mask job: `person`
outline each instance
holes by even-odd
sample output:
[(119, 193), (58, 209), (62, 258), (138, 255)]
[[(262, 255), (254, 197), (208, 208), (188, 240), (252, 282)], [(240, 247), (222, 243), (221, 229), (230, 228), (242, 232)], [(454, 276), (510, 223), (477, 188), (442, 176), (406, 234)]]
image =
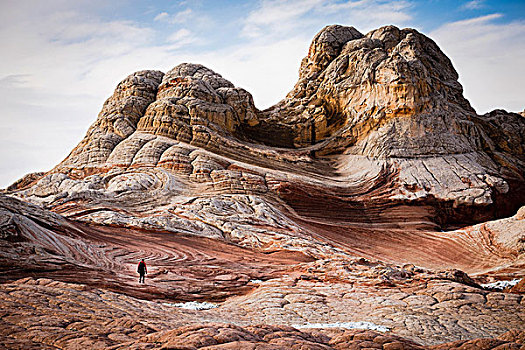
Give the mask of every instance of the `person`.
[(144, 283), (145, 279), (145, 274), (147, 274), (147, 268), (143, 258), (141, 260), (138, 266), (137, 271), (139, 274), (139, 283)]

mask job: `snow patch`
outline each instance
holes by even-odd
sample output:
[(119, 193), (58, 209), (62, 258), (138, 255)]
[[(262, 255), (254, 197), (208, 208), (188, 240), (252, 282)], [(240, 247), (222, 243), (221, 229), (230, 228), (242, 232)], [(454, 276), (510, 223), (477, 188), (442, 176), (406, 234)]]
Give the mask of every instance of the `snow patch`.
[(307, 328), (336, 328), (357, 329), (366, 329), (373, 330), (381, 332), (386, 332), (390, 330), (388, 327), (379, 325), (369, 322), (337, 322), (335, 323), (308, 323), (301, 325), (293, 325), (291, 326), (298, 329)]
[(263, 283), (263, 281), (258, 279), (253, 279), (248, 282), (255, 284), (259, 284)]
[(481, 287), (486, 288), (503, 290), (509, 287), (513, 287), (521, 281), (521, 279), (512, 279), (514, 280), (506, 281), (498, 281), (490, 283), (484, 284), (480, 284)]
[(164, 303), (164, 305), (173, 306), (179, 308), (191, 310), (206, 310), (216, 308), (218, 307), (218, 305), (213, 303), (205, 302), (199, 302), (191, 301), (193, 302), (177, 303)]

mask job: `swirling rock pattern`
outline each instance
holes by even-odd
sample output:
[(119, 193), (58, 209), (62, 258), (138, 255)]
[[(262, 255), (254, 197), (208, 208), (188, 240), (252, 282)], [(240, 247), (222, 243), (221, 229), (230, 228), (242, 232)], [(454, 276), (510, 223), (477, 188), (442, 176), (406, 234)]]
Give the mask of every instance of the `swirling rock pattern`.
[[(9, 337), (2, 346), (69, 347), (77, 346), (142, 348), (187, 343), (189, 348), (346, 348), (350, 347), (415, 348), (454, 341), (450, 348), (518, 348), (525, 315), (521, 295), (480, 289), (479, 283), (524, 277), (525, 260), (523, 207), (525, 195), (525, 117), (501, 110), (478, 116), (464, 96), (452, 63), (432, 40), (415, 30), (386, 26), (362, 35), (356, 28), (335, 25), (324, 28), (313, 40), (308, 53), (301, 63), (297, 85), (281, 102), (263, 111), (256, 109), (251, 95), (203, 65), (182, 63), (165, 74), (158, 71), (139, 71), (121, 81), (80, 144), (50, 172), (30, 174), (9, 187), (0, 198), (0, 278), (5, 284), (7, 298), (1, 303), (3, 318), (10, 320), (1, 332)], [(35, 317), (26, 322), (23, 317), (32, 311), (9, 312), (25, 300), (23, 295), (54, 293), (72, 298), (93, 298), (93, 311), (106, 303), (93, 295), (110, 295), (138, 307), (138, 299), (221, 302), (220, 307), (202, 313), (177, 311), (178, 322), (164, 310), (139, 310), (133, 315), (151, 320), (145, 323), (112, 323), (107, 313), (99, 319), (82, 317), (60, 305), (60, 323)], [(364, 321), (386, 326), (392, 331), (383, 338), (377, 334), (323, 329), (320, 334), (285, 328), (295, 324), (346, 322)], [(137, 285), (134, 267), (139, 258), (146, 258), (150, 267), (146, 285)], [(76, 341), (70, 332), (81, 321), (86, 336)], [(103, 334), (92, 324), (97, 322), (119, 330)], [(63, 336), (45, 336), (47, 324)], [(82, 281), (87, 287), (73, 287), (67, 283)], [(510, 329), (509, 338), (494, 339)], [(195, 327), (175, 329), (191, 322)], [(197, 344), (190, 339), (209, 339)], [(258, 323), (284, 326), (254, 326)], [(201, 323), (221, 322), (208, 327)]]
[[(518, 114), (497, 110), (479, 117), (463, 96), (458, 76), (451, 63), (432, 40), (414, 30), (386, 26), (364, 35), (352, 27), (328, 26), (317, 35), (301, 65), (298, 83), (283, 101), (263, 112), (254, 107), (251, 95), (204, 66), (184, 63), (165, 74), (157, 71), (141, 71), (131, 75), (119, 84), (84, 139), (63, 162), (39, 180), (34, 176), (11, 187), (21, 197), (34, 202), (43, 202), (52, 207), (81, 195), (95, 202), (102, 197), (113, 197), (113, 193), (149, 189), (129, 183), (106, 185), (117, 174), (129, 172), (152, 172), (148, 168), (168, 170), (167, 175), (157, 180), (162, 187), (168, 182), (181, 182), (185, 193), (241, 193), (283, 198), (280, 188), (289, 182), (316, 189), (310, 194), (312, 203), (322, 201), (326, 193), (334, 193), (334, 200), (366, 203), (367, 208), (400, 210), (405, 204), (427, 205), (433, 208), (418, 219), (442, 228), (474, 223), (512, 215), (523, 204), (525, 156), (523, 151), (525, 119)], [(370, 184), (383, 179), (380, 194), (372, 197), (366, 192)], [(177, 189), (165, 191), (164, 199), (182, 194)]]

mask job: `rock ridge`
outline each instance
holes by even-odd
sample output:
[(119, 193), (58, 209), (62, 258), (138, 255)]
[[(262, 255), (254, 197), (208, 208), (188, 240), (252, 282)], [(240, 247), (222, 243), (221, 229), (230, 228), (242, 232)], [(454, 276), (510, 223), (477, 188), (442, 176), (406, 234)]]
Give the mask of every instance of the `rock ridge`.
[[(431, 39), (414, 30), (386, 26), (363, 35), (353, 27), (333, 25), (322, 29), (312, 41), (308, 54), (302, 61), (297, 84), (284, 100), (267, 110), (259, 111), (254, 105), (252, 95), (202, 65), (186, 63), (180, 64), (165, 74), (158, 71), (140, 71), (129, 76), (119, 84), (85, 137), (66, 159), (40, 179), (24, 180), (11, 189), (24, 199), (55, 206), (77, 196), (102, 198), (105, 192), (121, 191), (125, 188), (143, 191), (169, 183), (176, 184), (172, 193), (165, 187), (164, 192), (167, 196), (190, 192), (179, 188), (198, 188), (226, 193), (262, 194), (283, 199), (279, 189), (292, 178), (307, 187), (321, 187), (321, 193), (336, 191), (353, 195), (356, 202), (371, 201), (369, 207), (377, 206), (374, 199), (361, 199), (350, 189), (373, 180), (377, 176), (392, 176), (391, 183), (382, 193), (388, 203), (396, 207), (409, 203), (424, 203), (434, 208), (431, 221), (440, 226), (474, 223), (511, 215), (523, 204), (525, 157), (523, 149), (525, 129), (525, 119), (518, 114), (497, 110), (479, 117), (463, 96), (457, 73), (449, 60)], [(378, 173), (374, 170), (362, 177), (357, 169), (385, 169)], [(142, 180), (138, 169), (148, 169)]]
[[(297, 84), (281, 102), (263, 111), (257, 109), (250, 94), (201, 64), (181, 63), (166, 73), (150, 70), (135, 72), (119, 83), (82, 141), (50, 172), (28, 174), (0, 194), (0, 311), (2, 319), (0, 347), (17, 348), (151, 348), (183, 346), (190, 348), (312, 348), (316, 349), (369, 348), (398, 349), (446, 348), (513, 349), (523, 348), (525, 239), (525, 117), (499, 109), (479, 116), (465, 99), (453, 64), (432, 40), (415, 30), (386, 26), (364, 34), (352, 27), (334, 25), (325, 27), (315, 36), (301, 65)], [(136, 262), (144, 257), (148, 262), (147, 284), (136, 284)], [(342, 330), (341, 325), (356, 324), (388, 332)], [(204, 310), (188, 310), (186, 303), (213, 302)], [(501, 291), (494, 286), (515, 284)]]

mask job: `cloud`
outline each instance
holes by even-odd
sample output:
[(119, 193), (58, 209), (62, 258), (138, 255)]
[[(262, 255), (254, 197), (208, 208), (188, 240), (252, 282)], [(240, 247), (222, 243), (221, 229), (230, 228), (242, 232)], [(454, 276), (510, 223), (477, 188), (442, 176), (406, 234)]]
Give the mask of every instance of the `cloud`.
[[(90, 96), (83, 95), (81, 91), (71, 92), (65, 97), (63, 91), (44, 91), (39, 88), (31, 87), (28, 83), (26, 74), (0, 78), (1, 114), (0, 137), (0, 149), (4, 151), (0, 153), (0, 186), (6, 186), (27, 173), (37, 171), (48, 170), (63, 159), (72, 148), (79, 142), (86, 130), (88, 124), (93, 122), (92, 116), (96, 115), (101, 104), (99, 100)], [(91, 120), (81, 120), (83, 115), (91, 116)]]
[(155, 18), (154, 16), (154, 21), (167, 21), (169, 17), (169, 14), (166, 12), (163, 12), (159, 13)]
[(409, 1), (362, 0), (356, 1), (316, 0), (263, 0), (258, 7), (247, 15), (241, 34), (248, 38), (268, 38), (274, 36), (285, 36), (291, 33), (296, 33), (305, 28), (315, 27), (319, 28), (327, 24), (333, 24), (336, 20), (341, 24), (351, 25), (362, 30), (368, 30), (380, 25), (391, 24), (403, 24), (412, 18), (408, 12), (412, 6)]
[(473, 10), (482, 9), (484, 6), (485, 8), (485, 1), (483, 0), (473, 0), (467, 2), (460, 7), (463, 9), (469, 10)]
[(177, 24), (184, 23), (188, 21), (194, 17), (194, 14), (192, 9), (188, 8), (184, 10), (176, 13), (172, 15), (166, 12), (162, 12), (157, 15), (154, 19), (156, 21), (166, 22), (172, 24)]
[[(130, 21), (116, 20), (104, 20), (94, 14), (88, 4), (81, 1), (75, 2), (76, 8), (70, 7), (70, 3), (65, 1), (33, 2), (26, 1), (18, 2), (13, 1), (5, 4), (0, 13), (0, 41), (3, 53), (0, 68), (1, 148), (0, 159), (0, 187), (7, 185), (27, 172), (39, 170), (48, 170), (64, 158), (85, 133), (89, 125), (93, 123), (104, 101), (111, 93), (116, 83), (132, 72), (149, 66), (148, 56), (160, 50), (151, 44), (154, 31)], [(95, 7), (101, 4), (94, 2)]]
[(31, 15), (13, 20), (5, 19), (0, 30), (0, 40), (4, 53), (0, 70), (0, 77), (4, 76), (21, 74), (25, 75), (26, 86), (39, 87), (43, 92), (59, 91), (66, 95), (73, 91), (82, 91), (96, 95), (109, 91), (102, 86), (109, 82), (115, 76), (108, 74), (100, 80), (93, 80), (90, 72), (103, 62), (113, 58), (132, 54), (136, 47), (149, 45), (153, 37), (153, 30), (139, 26), (129, 21), (104, 21), (79, 12), (70, 11), (56, 12), (41, 16), (38, 21), (34, 21)]
[(494, 19), (498, 19), (503, 17), (503, 15), (499, 13), (496, 13), (483, 16), (462, 20), (451, 23), (445, 24), (442, 28), (456, 28), (462, 30), (469, 30), (473, 29), (478, 30), (478, 28), (474, 25), (486, 24)]
[(523, 98), (525, 91), (523, 84), (525, 77), (525, 71), (522, 66), (525, 61), (525, 21), (517, 21), (505, 23), (494, 22), (504, 16), (496, 13), (484, 16), (445, 24), (429, 34), (451, 59), (460, 76), (460, 81), (464, 87), (466, 96), (478, 113), (484, 113), (497, 108), (505, 108), (511, 111), (521, 111), (525, 106)]
[(185, 39), (192, 36), (191, 32), (188, 30), (183, 28), (177, 31), (168, 37), (167, 41), (172, 42), (177, 42)]
[(271, 31), (276, 32), (282, 32), (292, 30), (298, 19), (322, 4), (322, 0), (266, 0), (261, 3), (260, 7), (250, 13), (247, 18), (242, 33), (244, 36), (252, 38), (259, 37), (266, 34)]
[(173, 50), (194, 43), (198, 41), (198, 38), (190, 31), (187, 29), (183, 28), (179, 30), (168, 36), (167, 40), (170, 44), (169, 48)]
[(201, 63), (219, 73), (227, 79), (232, 81), (235, 85), (243, 88), (252, 93), (256, 106), (260, 108), (266, 108), (278, 102), (290, 91), (297, 80), (300, 61), (307, 53), (310, 40), (303, 40), (297, 37), (293, 37), (269, 42), (259, 42), (227, 48), (192, 57), (192, 61)]

